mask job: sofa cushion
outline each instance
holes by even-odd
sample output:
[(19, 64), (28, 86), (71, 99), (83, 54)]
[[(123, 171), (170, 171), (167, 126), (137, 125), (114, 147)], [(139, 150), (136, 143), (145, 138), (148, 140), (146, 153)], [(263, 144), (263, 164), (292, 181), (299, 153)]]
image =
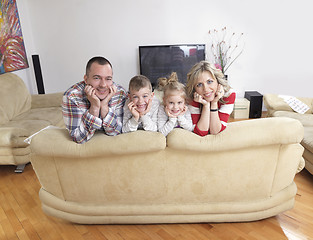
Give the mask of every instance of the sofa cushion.
[(300, 114), (295, 112), (287, 111), (277, 111), (273, 113), (274, 118), (275, 117), (287, 117), (295, 119), (300, 121), (304, 127), (308, 126), (312, 126), (313, 128), (313, 114)]
[(6, 123), (15, 117), (27, 111), (31, 108), (31, 96), (22, 79), (16, 75), (11, 73), (8, 73), (0, 75), (0, 86), (1, 84), (0, 93), (0, 124), (4, 124)]
[(313, 153), (313, 127), (305, 127), (304, 133), (304, 137), (301, 143), (306, 149), (312, 153)]
[(62, 111), (60, 107), (49, 107), (45, 108), (39, 108), (31, 109), (28, 112), (21, 114), (13, 119), (12, 118), (13, 121), (30, 120), (43, 120), (49, 122), (50, 125), (59, 126), (60, 122), (64, 123), (63, 118)]
[[(166, 148), (166, 139), (162, 133), (139, 130), (138, 131), (120, 134), (116, 136), (109, 136), (104, 134), (103, 131), (97, 131), (93, 137), (87, 142), (83, 144), (78, 144), (71, 140), (68, 130), (64, 129), (48, 129), (36, 135), (32, 141), (39, 141), (43, 143), (44, 147), (38, 148), (34, 147), (34, 151), (39, 155), (44, 156), (66, 157), (73, 158), (92, 157), (122, 155), (129, 154), (145, 154), (151, 152), (155, 152), (163, 150)], [(47, 145), (45, 139), (49, 139)], [(52, 140), (53, 144), (50, 144)]]
[[(180, 150), (190, 150), (200, 152), (218, 151), (233, 150), (258, 146), (261, 146), (265, 144), (284, 144), (300, 142), (303, 138), (303, 127), (300, 122), (289, 118), (263, 118), (259, 119), (254, 119), (229, 123), (227, 129), (216, 135), (207, 135), (203, 137), (197, 135), (191, 132), (178, 128), (171, 131), (167, 137), (167, 147)], [(257, 121), (258, 128), (254, 130), (256, 123)], [(181, 141), (177, 141), (178, 138)], [(256, 134), (258, 138), (255, 137)]]
[(8, 128), (22, 128), (28, 130), (30, 134), (31, 135), (40, 130), (50, 125), (50, 122), (46, 120), (38, 120), (26, 119), (28, 120), (23, 120), (13, 121), (13, 120), (1, 126), (1, 127)]
[[(294, 112), (290, 106), (285, 102), (283, 98), (278, 95), (274, 94), (268, 94), (264, 95), (264, 103), (269, 112), (276, 111), (289, 111)], [(308, 114), (312, 114), (313, 112), (313, 98), (297, 97), (297, 99), (301, 101), (311, 108), (305, 113)]]

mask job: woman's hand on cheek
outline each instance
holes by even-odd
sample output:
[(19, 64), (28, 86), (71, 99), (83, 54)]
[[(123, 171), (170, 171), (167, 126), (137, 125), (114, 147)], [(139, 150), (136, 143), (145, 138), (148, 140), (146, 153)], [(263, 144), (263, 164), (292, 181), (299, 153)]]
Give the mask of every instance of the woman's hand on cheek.
[(201, 95), (196, 92), (194, 94), (194, 101), (200, 103), (204, 105), (208, 104), (208, 103)]
[(216, 102), (223, 97), (225, 92), (224, 93), (224, 89), (222, 85), (220, 84), (219, 83), (217, 90), (215, 94), (215, 99), (214, 97), (213, 102)]

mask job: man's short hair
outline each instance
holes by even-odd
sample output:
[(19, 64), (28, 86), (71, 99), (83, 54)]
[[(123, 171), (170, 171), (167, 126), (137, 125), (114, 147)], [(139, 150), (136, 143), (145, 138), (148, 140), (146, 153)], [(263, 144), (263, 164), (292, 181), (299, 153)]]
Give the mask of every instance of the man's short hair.
[(105, 58), (100, 56), (97, 56), (92, 58), (87, 62), (86, 69), (86, 74), (87, 76), (89, 72), (92, 64), (95, 62), (101, 65), (104, 65), (109, 64), (112, 69), (113, 69), (111, 64), (109, 60)]
[(141, 75), (137, 75), (132, 78), (129, 83), (129, 91), (133, 90), (138, 91), (142, 88), (147, 87), (152, 91), (152, 86), (150, 80), (145, 76)]

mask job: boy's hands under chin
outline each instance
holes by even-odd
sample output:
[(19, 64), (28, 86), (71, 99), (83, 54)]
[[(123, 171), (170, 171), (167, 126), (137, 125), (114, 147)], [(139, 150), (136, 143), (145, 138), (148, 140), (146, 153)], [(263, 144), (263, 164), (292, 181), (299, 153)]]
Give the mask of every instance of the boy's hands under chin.
[(129, 103), (128, 106), (129, 109), (136, 121), (138, 122), (140, 117), (145, 115), (145, 114), (149, 112), (152, 106), (152, 102), (153, 98), (149, 99), (148, 104), (146, 110), (142, 112), (138, 112), (138, 111), (135, 104), (132, 102)]
[(152, 102), (153, 98), (150, 98), (148, 102), (148, 104), (146, 110), (140, 113), (140, 117), (145, 115), (145, 114), (149, 112), (152, 106)]
[(140, 117), (140, 113), (138, 112), (136, 107), (134, 103), (132, 101), (128, 104), (128, 108), (137, 122), (138, 122)]

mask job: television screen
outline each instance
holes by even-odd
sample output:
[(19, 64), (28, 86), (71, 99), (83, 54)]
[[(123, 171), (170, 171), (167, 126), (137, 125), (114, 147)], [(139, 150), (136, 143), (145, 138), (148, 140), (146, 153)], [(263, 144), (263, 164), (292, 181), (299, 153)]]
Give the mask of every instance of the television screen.
[(185, 45), (172, 45), (150, 46), (139, 46), (140, 74), (144, 75), (149, 78), (152, 84), (153, 88), (156, 88), (158, 83), (158, 78), (163, 77), (168, 77), (173, 71), (177, 73), (179, 81), (185, 84), (187, 79), (187, 74), (195, 63), (205, 60), (205, 44), (187, 44)]

